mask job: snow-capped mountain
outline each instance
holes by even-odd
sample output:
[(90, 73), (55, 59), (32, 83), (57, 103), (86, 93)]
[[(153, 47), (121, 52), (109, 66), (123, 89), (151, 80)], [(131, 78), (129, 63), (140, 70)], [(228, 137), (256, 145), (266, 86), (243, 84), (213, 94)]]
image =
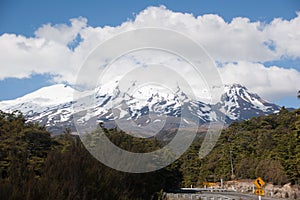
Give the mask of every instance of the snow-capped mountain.
[[(0, 102), (0, 110), (7, 112), (19, 110), (31, 121), (37, 122), (46, 126), (48, 130), (58, 134), (68, 126), (74, 129), (73, 118), (75, 115), (78, 123), (87, 123), (90, 119), (95, 119), (99, 122), (103, 122), (111, 126), (115, 126), (115, 121), (119, 121), (118, 125), (126, 124), (129, 121), (134, 121), (137, 127), (153, 124), (146, 129), (163, 126), (167, 129), (178, 125), (180, 119), (182, 118), (181, 122), (187, 127), (191, 124), (198, 123), (203, 124), (222, 120), (228, 123), (237, 120), (247, 119), (254, 116), (270, 114), (279, 111), (280, 107), (264, 100), (257, 95), (248, 91), (245, 87), (238, 84), (230, 85), (225, 85), (225, 92), (218, 103), (211, 105), (202, 101), (189, 98), (179, 87), (175, 93), (168, 92), (159, 87), (144, 87), (135, 91), (133, 93), (121, 91), (116, 84), (107, 84), (88, 92), (82, 93), (67, 85), (59, 84), (45, 87), (17, 99)], [(79, 94), (82, 98), (74, 100), (74, 94)], [(92, 107), (85, 111), (84, 110), (91, 105), (92, 102)]]
[(21, 111), (27, 118), (30, 121), (34, 121), (46, 126), (50, 130), (59, 131), (67, 127), (72, 126), (72, 109), (74, 88), (63, 84), (51, 85), (53, 86), (44, 87), (17, 99), (4, 101), (0, 102), (0, 110), (7, 112), (11, 112), (17, 110)]
[(270, 114), (279, 111), (280, 107), (278, 105), (268, 102), (257, 95), (257, 94), (249, 92), (246, 87), (239, 84), (235, 84), (231, 85), (225, 85), (225, 92), (222, 96), (220, 102), (216, 104), (216, 105), (220, 111), (226, 114), (230, 121), (248, 119), (255, 116)]

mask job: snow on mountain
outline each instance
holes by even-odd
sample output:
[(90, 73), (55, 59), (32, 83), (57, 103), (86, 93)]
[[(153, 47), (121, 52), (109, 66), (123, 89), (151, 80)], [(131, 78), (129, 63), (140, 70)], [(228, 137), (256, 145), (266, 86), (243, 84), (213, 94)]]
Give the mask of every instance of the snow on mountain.
[(62, 84), (58, 84), (50, 86), (44, 87), (17, 99), (4, 101), (0, 102), (0, 110), (8, 112), (11, 112), (15, 110), (19, 110), (27, 117), (29, 121), (34, 121), (47, 126), (48, 127), (69, 121), (72, 117), (72, 106), (73, 94), (74, 90), (72, 87)]
[[(220, 120), (221, 113), (227, 116), (224, 120), (228, 123), (237, 120), (247, 119), (254, 116), (270, 114), (278, 111), (280, 107), (264, 100), (257, 95), (250, 92), (243, 86), (237, 84), (225, 86), (225, 92), (222, 96), (220, 102), (214, 105), (210, 105), (195, 99), (191, 99), (178, 87), (177, 91), (174, 93), (158, 86), (146, 86), (138, 88), (133, 91), (126, 90), (121, 91), (117, 82), (112, 82), (97, 88), (95, 90), (82, 93), (69, 86), (59, 84), (45, 87), (17, 99), (0, 102), (0, 110), (8, 112), (19, 110), (27, 117), (29, 121), (34, 121), (44, 125), (51, 131), (55, 133), (60, 133), (65, 127), (72, 127), (74, 130), (73, 113), (80, 113), (80, 117), (77, 122), (85, 123), (94, 118), (111, 125), (116, 120), (124, 120), (123, 121), (131, 120), (135, 121), (138, 127), (152, 123), (158, 126), (170, 126), (161, 123), (167, 116), (169, 119), (168, 123), (172, 124), (183, 116), (184, 127), (190, 124), (198, 123), (203, 124)], [(78, 100), (73, 98), (74, 92), (83, 98)], [(93, 104), (91, 108), (88, 112), (82, 112), (87, 108), (89, 103)]]
[(281, 108), (274, 104), (268, 102), (260, 97), (256, 94), (249, 92), (247, 88), (239, 84), (234, 84), (232, 85), (225, 85), (225, 93), (222, 95), (221, 100), (217, 105), (220, 111), (226, 114), (230, 120), (242, 120), (247, 119), (251, 117), (262, 115), (269, 114), (276, 112)]
[(35, 112), (39, 113), (44, 111), (52, 107), (54, 107), (58, 105), (67, 103), (72, 101), (74, 89), (69, 86), (68, 86), (61, 84), (56, 84), (58, 85), (54, 85), (42, 88), (38, 90), (19, 98), (12, 100), (4, 101), (0, 102), (0, 107), (1, 109), (6, 111), (15, 110), (20, 110), (25, 113), (31, 112)]

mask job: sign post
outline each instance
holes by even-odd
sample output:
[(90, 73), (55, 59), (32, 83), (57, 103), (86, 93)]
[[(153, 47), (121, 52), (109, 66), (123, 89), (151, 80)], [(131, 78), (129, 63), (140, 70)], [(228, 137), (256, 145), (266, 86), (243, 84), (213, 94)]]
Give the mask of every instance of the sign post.
[(265, 195), (265, 191), (262, 189), (261, 189), (265, 184), (265, 182), (259, 177), (253, 182), (254, 184), (257, 188), (255, 191), (255, 194), (258, 195), (259, 199), (260, 200), (261, 200), (261, 196), (264, 196)]

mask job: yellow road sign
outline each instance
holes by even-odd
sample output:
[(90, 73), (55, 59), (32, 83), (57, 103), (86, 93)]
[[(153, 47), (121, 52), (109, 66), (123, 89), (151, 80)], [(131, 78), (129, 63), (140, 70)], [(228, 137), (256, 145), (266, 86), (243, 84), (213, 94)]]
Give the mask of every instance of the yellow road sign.
[(203, 185), (207, 187), (212, 187), (216, 185), (214, 182), (203, 182)]
[(259, 176), (254, 182), (254, 183), (258, 189), (262, 188), (265, 184), (265, 183)]
[(262, 189), (256, 189), (255, 192), (256, 195), (263, 196), (265, 195), (265, 191)]

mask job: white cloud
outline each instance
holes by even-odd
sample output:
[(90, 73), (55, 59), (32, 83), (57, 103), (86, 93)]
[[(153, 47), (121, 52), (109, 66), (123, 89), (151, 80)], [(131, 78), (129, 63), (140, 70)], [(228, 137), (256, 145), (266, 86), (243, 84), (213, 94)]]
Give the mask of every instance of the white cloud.
[(9, 78), (7, 77), (22, 78), (29, 77), (31, 74), (36, 73), (40, 74), (49, 73), (57, 76), (56, 78), (62, 77), (58, 80), (71, 82), (80, 65), (78, 63), (82, 62), (84, 55), (74, 53), (66, 46), (75, 39), (80, 30), (86, 26), (86, 19), (82, 18), (77, 19), (71, 19), (71, 25), (69, 26), (63, 24), (51, 26), (52, 25), (44, 25), (35, 32), (36, 37), (27, 38), (21, 35), (9, 34), (4, 34), (0, 36), (0, 52), (1, 50), (0, 59), (1, 61), (0, 66), (1, 72), (0, 79)]
[(55, 42), (59, 44), (66, 45), (71, 42), (75, 39), (78, 33), (87, 26), (87, 19), (82, 17), (78, 17), (80, 18), (72, 19), (70, 20), (71, 24), (70, 26), (63, 24), (54, 25), (48, 24), (44, 25), (38, 29), (35, 33), (36, 37), (39, 38), (43, 38), (47, 41), (51, 41)]
[(276, 47), (276, 52), (277, 50), (278, 55), (283, 56), (300, 57), (300, 12), (297, 12), (297, 17), (288, 21), (289, 20), (285, 20), (278, 18), (274, 19), (271, 23), (272, 24), (267, 25), (264, 30), (264, 34), (268, 36), (269, 41), (272, 41)]
[(253, 91), (259, 94), (265, 98), (269, 100), (279, 99), (283, 96), (295, 96), (299, 86), (300, 80), (300, 73), (294, 69), (287, 69), (281, 68), (277, 66), (265, 67), (263, 64), (246, 62), (241, 61), (236, 63), (229, 63), (220, 68), (219, 69), (223, 79), (224, 83), (229, 84), (235, 83), (239, 83), (247, 87), (251, 91)]
[[(229, 23), (225, 22), (223, 18), (214, 14), (208, 14), (196, 17), (191, 14), (175, 12), (170, 11), (163, 7), (149, 7), (149, 8), (141, 12), (131, 24), (136, 27), (152, 26), (169, 28), (186, 34), (204, 46), (214, 59), (224, 62), (236, 61), (240, 60), (249, 61), (265, 61), (278, 59), (282, 56), (291, 56), (300, 57), (300, 47), (299, 43), (300, 33), (300, 17), (298, 12), (296, 17), (290, 21), (279, 19), (274, 19), (270, 24), (266, 24), (263, 22), (252, 22), (247, 18), (243, 18), (239, 17), (235, 18)], [(270, 42), (273, 42), (277, 47), (275, 51), (269, 48)]]
[(63, 46), (52, 41), (47, 41), (43, 38), (26, 38), (23, 36), (19, 36), (12, 34), (5, 34), (0, 37), (0, 50), (2, 53), (0, 54), (1, 66), (0, 68), (1, 70), (0, 78), (14, 77), (21, 78), (30, 76), (33, 73), (53, 73), (60, 70), (64, 66), (69, 65), (67, 60), (65, 58), (71, 55), (67, 48)]
[[(81, 17), (70, 20), (70, 24), (44, 25), (37, 30), (34, 37), (28, 37), (12, 34), (4, 34), (0, 36), (0, 71), (0, 80), (10, 77), (23, 78), (35, 73), (41, 74), (46, 73), (55, 75), (54, 82), (66, 81), (72, 84), (76, 79), (76, 75), (81, 65), (92, 50), (102, 42), (121, 32), (143, 27), (159, 27), (171, 29), (185, 34), (194, 40), (203, 45), (212, 58), (221, 63), (228, 63), (220, 70), (225, 82), (239, 82), (270, 99), (283, 95), (291, 95), (299, 84), (299, 71), (277, 67), (267, 68), (257, 63), (291, 57), (300, 59), (300, 13), (292, 20), (274, 19), (271, 23), (253, 22), (246, 18), (235, 18), (230, 22), (225, 22), (223, 18), (217, 15), (211, 14), (196, 16), (186, 13), (174, 12), (162, 7), (149, 7), (137, 15), (134, 20), (125, 22), (115, 27), (92, 27), (87, 25), (87, 19)], [(74, 50), (68, 49), (68, 44), (72, 43), (79, 34), (82, 40)], [(231, 64), (235, 61), (239, 64)]]
[(252, 60), (259, 61), (273, 59), (277, 55), (268, 49), (264, 44), (265, 39), (263, 33), (259, 30), (261, 26), (260, 22), (251, 23), (247, 18), (234, 18), (231, 23), (226, 23), (220, 16), (211, 14), (195, 17), (191, 14), (177, 13), (161, 8), (152, 7), (146, 10), (136, 17), (138, 18), (133, 22), (139, 26), (151, 26), (166, 27), (186, 34), (204, 46), (214, 59), (221, 61)]

